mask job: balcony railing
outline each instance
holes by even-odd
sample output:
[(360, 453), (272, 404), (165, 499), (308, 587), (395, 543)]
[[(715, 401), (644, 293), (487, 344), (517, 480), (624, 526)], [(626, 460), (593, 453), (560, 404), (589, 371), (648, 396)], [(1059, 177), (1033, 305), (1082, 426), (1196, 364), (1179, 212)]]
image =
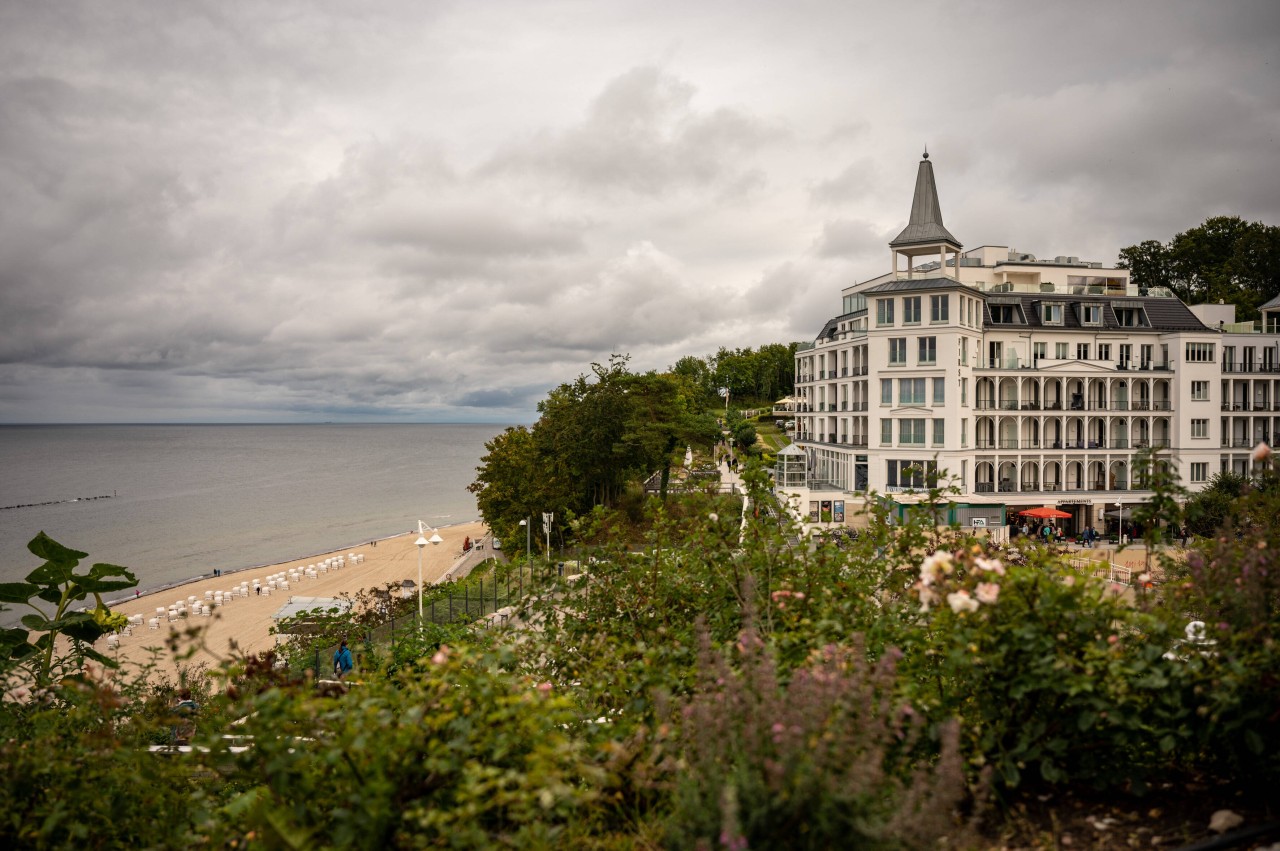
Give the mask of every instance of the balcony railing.
[(1223, 363), (1221, 369), (1222, 373), (1237, 374), (1273, 374), (1280, 373), (1280, 365), (1274, 364), (1246, 363)]
[(1147, 489), (1147, 483), (1139, 481), (1132, 483), (1117, 481), (1108, 485), (1104, 480), (1095, 480), (1090, 487), (1088, 483), (1069, 483), (1064, 486), (1059, 482), (1052, 482), (1041, 485), (1034, 482), (1023, 482), (1016, 486), (1014, 480), (1003, 480), (998, 484), (991, 482), (977, 482), (974, 487), (975, 493), (1036, 493), (1045, 492), (1058, 493), (1081, 492), (1109, 492)]

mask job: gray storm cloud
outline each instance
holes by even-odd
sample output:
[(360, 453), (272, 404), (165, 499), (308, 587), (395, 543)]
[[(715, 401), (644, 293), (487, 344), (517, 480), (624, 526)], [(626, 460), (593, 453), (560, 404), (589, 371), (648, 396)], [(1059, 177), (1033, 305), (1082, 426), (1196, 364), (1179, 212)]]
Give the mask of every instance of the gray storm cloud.
[(1111, 262), (1122, 245), (1169, 236), (1220, 212), (1280, 223), (1280, 173), (1271, 167), (1280, 119), (1274, 3), (986, 4), (959, 8), (941, 1), (902, 9), (819, 0), (795, 9), (774, 4), (379, 3), (375, 5), (83, 3), (0, 6), (0, 422), (94, 421), (529, 420), (546, 390), (621, 351), (640, 369), (666, 367), (682, 355), (810, 338), (839, 306), (839, 287), (884, 271), (885, 242), (905, 221), (921, 145), (933, 151), (947, 224), (968, 245), (1003, 241), (1042, 255), (1069, 253)]

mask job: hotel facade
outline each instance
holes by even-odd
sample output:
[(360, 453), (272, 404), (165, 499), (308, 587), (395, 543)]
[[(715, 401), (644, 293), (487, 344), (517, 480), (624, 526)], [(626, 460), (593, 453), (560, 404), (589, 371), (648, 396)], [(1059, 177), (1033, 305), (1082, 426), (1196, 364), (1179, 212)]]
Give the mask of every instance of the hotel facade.
[(1200, 489), (1217, 471), (1247, 472), (1251, 448), (1280, 430), (1280, 298), (1264, 306), (1259, 323), (1235, 323), (1233, 305), (1186, 305), (1169, 290), (1135, 286), (1126, 270), (1065, 255), (1045, 260), (995, 244), (965, 250), (943, 224), (931, 161), (920, 161), (909, 223), (890, 244), (890, 272), (841, 291), (841, 311), (795, 353), (795, 442), (778, 457), (777, 489), (801, 518), (822, 525), (849, 521), (871, 491), (902, 506), (917, 500), (936, 473), (958, 489), (952, 519), (964, 525), (1004, 525), (1025, 509), (1049, 505), (1069, 513), (1066, 530), (1105, 529), (1151, 495), (1139, 453), (1156, 449), (1155, 462), (1171, 466), (1188, 489)]

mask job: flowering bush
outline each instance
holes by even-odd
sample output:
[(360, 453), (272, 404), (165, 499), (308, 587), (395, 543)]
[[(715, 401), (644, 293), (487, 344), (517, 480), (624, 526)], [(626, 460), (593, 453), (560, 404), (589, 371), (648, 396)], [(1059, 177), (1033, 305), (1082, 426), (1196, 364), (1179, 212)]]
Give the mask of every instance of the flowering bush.
[(1150, 711), (1151, 695), (1167, 683), (1171, 663), (1163, 658), (1165, 627), (1125, 603), (1117, 587), (1064, 569), (1047, 554), (1028, 553), (1026, 565), (1007, 566), (997, 553), (976, 545), (953, 552), (937, 551), (923, 561), (915, 587), (923, 618), (914, 643), (907, 646), (908, 693), (930, 716), (960, 719), (966, 751), (975, 765), (991, 764), (1001, 785), (1017, 787), (1027, 774), (1045, 781), (1085, 780), (1103, 784), (1135, 777), (1149, 761), (1137, 757), (1156, 748)]

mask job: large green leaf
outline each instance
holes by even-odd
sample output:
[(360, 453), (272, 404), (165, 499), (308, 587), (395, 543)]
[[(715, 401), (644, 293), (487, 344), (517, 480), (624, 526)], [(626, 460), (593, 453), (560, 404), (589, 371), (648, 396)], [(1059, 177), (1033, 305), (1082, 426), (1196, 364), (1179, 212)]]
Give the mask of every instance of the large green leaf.
[(53, 540), (42, 531), (28, 543), (28, 550), (38, 557), (43, 558), (52, 563), (73, 567), (83, 558), (87, 557), (87, 553), (68, 548)]
[(48, 630), (62, 633), (82, 641), (92, 642), (107, 632), (95, 619), (92, 613), (86, 612), (72, 612), (56, 620), (48, 622)]
[(62, 591), (61, 587), (54, 585), (41, 587), (36, 596), (40, 599), (56, 605), (60, 603), (62, 598)]
[(41, 614), (32, 613), (22, 616), (21, 623), (29, 629), (41, 632), (47, 632), (50, 628), (51, 621), (45, 615)]
[(78, 562), (62, 563), (47, 561), (44, 564), (34, 570), (26, 577), (27, 581), (38, 585), (51, 587), (60, 586), (71, 579), (75, 567)]
[(78, 587), (89, 593), (103, 594), (127, 589), (137, 586), (137, 579), (127, 568), (103, 563), (97, 563), (91, 568), (88, 576), (74, 576), (73, 580)]
[(36, 648), (29, 643), (29, 634), (27, 630), (15, 628), (0, 629), (0, 658), (20, 658), (36, 651)]
[(40, 590), (39, 586), (31, 583), (0, 583), (0, 602), (21, 603), (26, 602)]

